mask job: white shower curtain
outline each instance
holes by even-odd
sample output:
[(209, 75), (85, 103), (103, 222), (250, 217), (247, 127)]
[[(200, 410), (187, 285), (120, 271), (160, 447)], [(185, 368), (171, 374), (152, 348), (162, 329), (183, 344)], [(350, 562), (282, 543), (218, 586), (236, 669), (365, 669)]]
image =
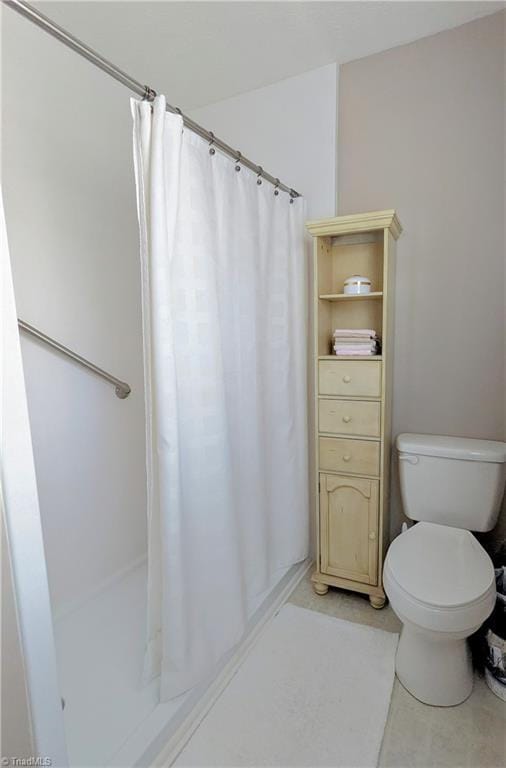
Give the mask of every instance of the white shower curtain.
[(291, 204), (285, 192), (276, 196), (270, 183), (257, 184), (255, 175), (219, 152), (211, 153), (207, 142), (183, 127), (182, 117), (167, 113), (163, 95), (152, 104), (133, 100), (134, 148), (141, 241), (147, 435), (148, 504), (148, 638), (144, 677), (161, 674), (161, 700), (174, 697), (208, 676), (225, 652), (241, 639), (256, 597), (278, 581), (285, 568), (307, 557), (308, 528), (306, 364), (306, 270), (304, 248), (304, 202), (300, 197)]

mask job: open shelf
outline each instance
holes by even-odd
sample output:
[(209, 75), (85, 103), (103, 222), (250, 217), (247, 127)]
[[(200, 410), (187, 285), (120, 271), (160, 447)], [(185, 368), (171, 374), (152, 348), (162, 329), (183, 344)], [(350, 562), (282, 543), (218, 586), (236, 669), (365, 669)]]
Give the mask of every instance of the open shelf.
[(383, 291), (376, 291), (365, 294), (346, 294), (342, 293), (334, 294), (324, 294), (319, 296), (319, 299), (324, 300), (335, 302), (336, 301), (343, 301), (372, 300), (379, 299), (383, 297)]
[[(383, 233), (357, 233), (343, 237), (318, 237), (316, 256), (317, 310), (317, 351), (319, 355), (327, 355), (332, 351), (334, 330), (338, 328), (347, 329), (373, 329), (381, 339), (383, 332), (384, 290), (383, 282), (384, 240)], [(345, 281), (353, 275), (367, 275), (371, 283), (371, 291), (367, 294), (347, 294), (343, 292)], [(360, 356), (355, 359), (378, 359), (379, 356)], [(336, 359), (336, 355), (329, 359)]]

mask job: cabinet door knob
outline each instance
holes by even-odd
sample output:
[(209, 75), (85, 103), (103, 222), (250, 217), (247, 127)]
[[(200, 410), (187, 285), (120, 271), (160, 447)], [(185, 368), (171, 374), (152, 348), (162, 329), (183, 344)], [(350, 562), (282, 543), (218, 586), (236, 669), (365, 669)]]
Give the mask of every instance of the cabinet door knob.
[(345, 415), (342, 420), (343, 420), (344, 423), (349, 423), (351, 421), (351, 417), (349, 415)]
[(370, 531), (369, 534), (369, 538), (370, 540), (374, 540), (376, 539), (376, 535), (375, 531)]
[(351, 377), (349, 375), (345, 375), (343, 378), (343, 382), (346, 383), (350, 383), (351, 381)]
[(343, 457), (343, 461), (345, 462), (349, 462), (351, 459), (351, 455), (349, 454), (345, 454)]

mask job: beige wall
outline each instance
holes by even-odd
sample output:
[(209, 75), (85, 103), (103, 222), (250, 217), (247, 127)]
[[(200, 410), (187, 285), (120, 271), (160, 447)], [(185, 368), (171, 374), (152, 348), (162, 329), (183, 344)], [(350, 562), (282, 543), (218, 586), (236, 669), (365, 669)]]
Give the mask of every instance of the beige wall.
[[(504, 11), (422, 40), (344, 65), (341, 69), (339, 89), (338, 192), (339, 214), (395, 207), (405, 230), (398, 246), (393, 432), (411, 431), (504, 439), (504, 329)], [(394, 473), (392, 534), (398, 532), (401, 519), (396, 477)]]

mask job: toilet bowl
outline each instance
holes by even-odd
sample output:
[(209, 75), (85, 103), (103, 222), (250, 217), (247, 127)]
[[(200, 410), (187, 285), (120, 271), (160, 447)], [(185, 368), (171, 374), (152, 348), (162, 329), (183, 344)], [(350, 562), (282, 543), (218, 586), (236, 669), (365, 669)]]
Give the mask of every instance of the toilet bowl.
[(471, 531), (490, 531), (496, 524), (505, 483), (506, 443), (442, 436), (403, 434), (397, 437), (401, 493), (405, 515), (417, 523), (392, 541), (385, 558), (383, 578), (384, 588), (393, 609), (403, 625), (396, 658), (396, 674), (406, 689), (422, 702), (438, 706), (451, 706), (461, 703), (470, 695), (473, 685), (473, 671), (467, 638), (479, 628), (493, 610), (496, 597), (494, 570), (491, 559)]
[(488, 555), (470, 532), (430, 523), (420, 522), (395, 539), (387, 554), (384, 569), (384, 587), (394, 611), (403, 624), (396, 660), (396, 673), (402, 685), (423, 703), (440, 706), (452, 706), (462, 702), (470, 695), (473, 685), (473, 673), (467, 638), (477, 630), (494, 609), (496, 590), (493, 564)]

